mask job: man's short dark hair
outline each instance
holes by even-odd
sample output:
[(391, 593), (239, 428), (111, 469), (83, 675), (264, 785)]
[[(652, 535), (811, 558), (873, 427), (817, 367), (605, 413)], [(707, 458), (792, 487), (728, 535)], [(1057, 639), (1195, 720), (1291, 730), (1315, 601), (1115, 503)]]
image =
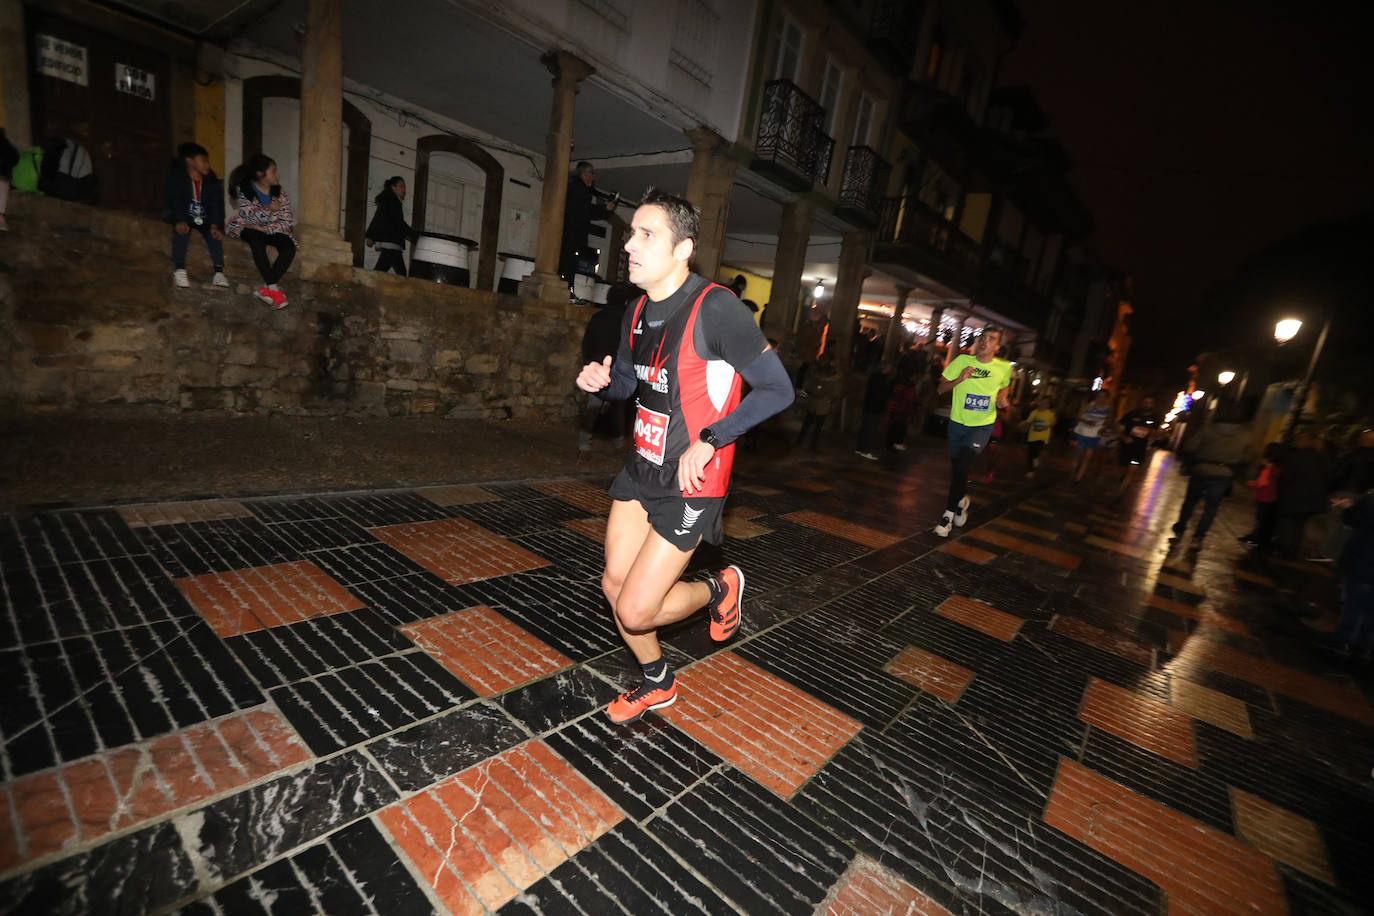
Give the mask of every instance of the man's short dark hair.
[(580, 176), (593, 169), (592, 163), (585, 161), (576, 162), (575, 171), (575, 175)]
[(685, 239), (691, 239), (696, 246), (700, 229), (700, 211), (685, 198), (662, 191), (652, 187), (647, 188), (639, 206), (653, 205), (663, 209), (673, 234), (673, 243), (674, 247)]
[(203, 155), (208, 156), (208, 151), (202, 146), (196, 143), (187, 141), (181, 144), (178, 149), (178, 157), (182, 159), (188, 159)]

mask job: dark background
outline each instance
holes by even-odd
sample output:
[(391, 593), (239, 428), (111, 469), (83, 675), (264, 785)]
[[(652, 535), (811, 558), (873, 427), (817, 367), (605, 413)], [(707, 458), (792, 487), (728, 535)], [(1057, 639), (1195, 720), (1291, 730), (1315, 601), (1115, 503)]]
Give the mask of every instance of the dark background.
[[(1371, 30), (1374, 4), (1352, 0), (1156, 0), (1122, 3), (1099, 0), (1019, 0), (1027, 25), (1017, 47), (1002, 61), (1000, 84), (1031, 84), (1073, 162), (1070, 178), (1097, 223), (1087, 246), (1095, 257), (1128, 273), (1134, 280), (1134, 340), (1126, 373), (1129, 380), (1186, 379), (1185, 369), (1198, 353), (1240, 343), (1263, 344), (1280, 312), (1313, 319), (1319, 307), (1337, 315), (1331, 344), (1349, 343), (1361, 321), (1364, 350), (1369, 341), (1371, 234), (1368, 214), (1374, 211), (1374, 131), (1371, 127)], [(1320, 320), (1309, 320), (1291, 349), (1310, 351)]]

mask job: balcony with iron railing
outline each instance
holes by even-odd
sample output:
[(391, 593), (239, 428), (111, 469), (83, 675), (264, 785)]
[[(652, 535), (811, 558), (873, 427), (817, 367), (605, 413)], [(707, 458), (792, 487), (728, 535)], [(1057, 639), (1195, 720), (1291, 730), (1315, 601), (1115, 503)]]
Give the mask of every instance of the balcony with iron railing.
[(803, 191), (828, 182), (834, 142), (823, 130), (825, 108), (789, 80), (774, 80), (765, 84), (763, 102), (752, 167), (757, 171), (769, 174), (782, 184), (794, 190)]
[(836, 214), (855, 224), (871, 229), (877, 224), (891, 168), (890, 164), (868, 146), (850, 146), (846, 158)]
[(892, 245), (902, 249), (917, 250), (946, 266), (967, 282), (973, 282), (978, 272), (981, 259), (981, 247), (945, 217), (916, 198), (903, 197), (883, 199), (879, 216), (877, 241), (879, 245)]

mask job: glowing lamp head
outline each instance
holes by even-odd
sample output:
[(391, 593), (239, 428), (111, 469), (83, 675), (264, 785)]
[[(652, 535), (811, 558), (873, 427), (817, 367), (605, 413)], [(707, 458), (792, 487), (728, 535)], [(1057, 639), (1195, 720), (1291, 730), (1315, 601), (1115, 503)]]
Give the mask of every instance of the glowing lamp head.
[(1276, 324), (1274, 334), (1276, 341), (1280, 343), (1286, 343), (1294, 338), (1298, 333), (1302, 326), (1302, 320), (1289, 318), (1281, 320)]
[(814, 298), (820, 298), (824, 295), (825, 289), (822, 281), (818, 281), (812, 293)]
[(1206, 395), (1205, 391), (1198, 389), (1193, 392), (1190, 396), (1192, 400), (1197, 401), (1204, 399)]
[(1218, 382), (1223, 386), (1227, 385), (1234, 380), (1236, 373), (1233, 371), (1227, 370), (1218, 374)]

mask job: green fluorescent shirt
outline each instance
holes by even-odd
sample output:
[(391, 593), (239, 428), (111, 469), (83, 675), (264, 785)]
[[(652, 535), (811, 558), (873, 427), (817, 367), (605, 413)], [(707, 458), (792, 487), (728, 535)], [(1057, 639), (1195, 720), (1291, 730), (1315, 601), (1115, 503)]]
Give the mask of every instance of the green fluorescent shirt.
[(971, 354), (963, 354), (954, 358), (941, 374), (946, 381), (957, 379), (966, 367), (972, 365), (975, 371), (967, 380), (955, 386), (952, 393), (950, 420), (965, 426), (978, 427), (992, 424), (996, 419), (996, 401), (998, 392), (1010, 384), (1010, 364), (1000, 358), (984, 364)]

